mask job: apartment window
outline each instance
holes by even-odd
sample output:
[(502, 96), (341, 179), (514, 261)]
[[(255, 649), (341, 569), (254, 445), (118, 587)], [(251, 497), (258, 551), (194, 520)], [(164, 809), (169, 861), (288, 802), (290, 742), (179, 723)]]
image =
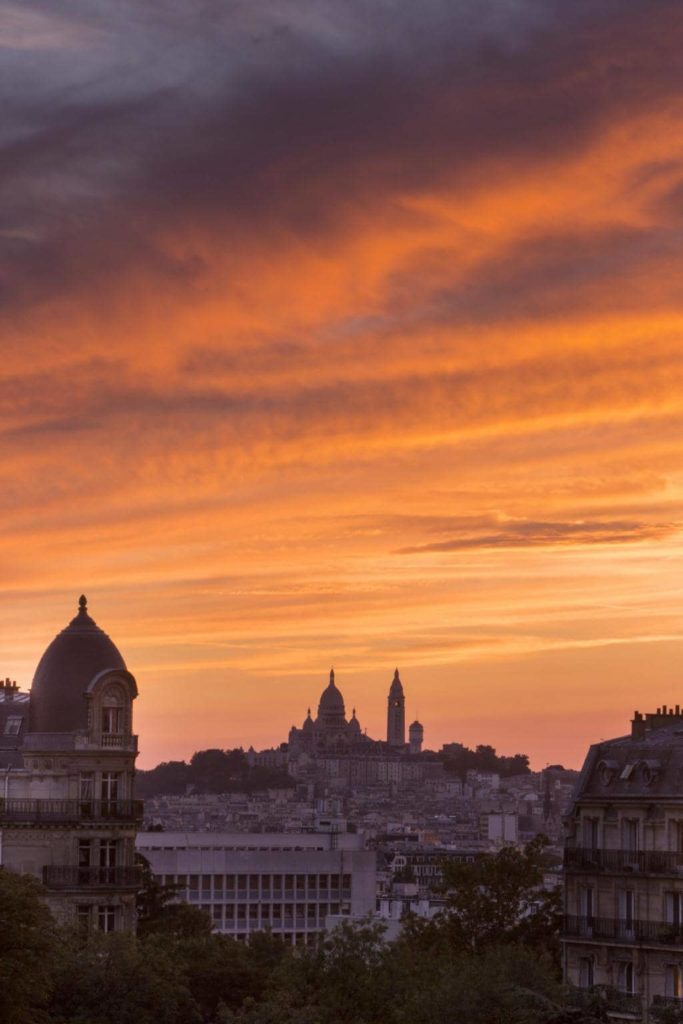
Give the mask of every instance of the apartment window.
[(669, 964), (665, 966), (665, 994), (668, 998), (683, 999), (683, 965), (678, 964)]
[(201, 886), (202, 892), (205, 897), (211, 892), (211, 875), (201, 875)]
[(90, 839), (78, 839), (78, 864), (79, 868), (88, 868), (91, 864), (92, 842)]
[(114, 839), (100, 839), (99, 844), (99, 866), (107, 868), (106, 873), (110, 878), (110, 882), (113, 875), (113, 869), (116, 865), (117, 859), (117, 841)]
[(7, 718), (5, 725), (4, 734), (8, 736), (15, 736), (19, 735), (23, 718), (19, 716), (11, 716)]
[(223, 888), (223, 874), (219, 875), (213, 875), (213, 882), (214, 892), (216, 896), (222, 896)]
[(628, 889), (618, 890), (618, 910), (620, 925), (627, 932), (633, 932), (634, 922), (635, 895), (634, 890)]
[(585, 919), (587, 924), (592, 924), (594, 913), (594, 889), (590, 886), (582, 886), (579, 891), (579, 902), (580, 916)]
[(104, 707), (102, 711), (102, 733), (110, 735), (122, 735), (124, 731), (124, 708), (119, 706), (113, 706), (111, 707)]
[(632, 960), (620, 961), (617, 968), (617, 987), (620, 992), (631, 995), (635, 993), (634, 984), (634, 969)]
[(113, 906), (106, 905), (98, 907), (98, 926), (100, 931), (105, 932), (114, 932), (116, 925), (116, 908)]
[(109, 802), (115, 802), (119, 796), (119, 789), (120, 777), (119, 773), (109, 772), (103, 772), (101, 778), (101, 800), (106, 803)]
[(666, 921), (679, 927), (683, 924), (683, 892), (667, 892), (665, 895), (665, 905)]
[(583, 846), (587, 849), (594, 850), (598, 848), (599, 844), (599, 819), (596, 817), (587, 817), (583, 819)]
[(125, 730), (125, 698), (121, 689), (117, 686), (108, 689), (103, 698), (103, 702), (101, 722), (102, 726), (102, 733), (112, 735), (122, 735)]
[(639, 823), (638, 819), (622, 819), (622, 848), (627, 851), (636, 852), (639, 848)]
[(579, 987), (586, 989), (594, 986), (594, 962), (593, 957), (581, 957), (579, 960)]
[(90, 805), (94, 797), (94, 772), (84, 772), (80, 774), (79, 791), (80, 802)]

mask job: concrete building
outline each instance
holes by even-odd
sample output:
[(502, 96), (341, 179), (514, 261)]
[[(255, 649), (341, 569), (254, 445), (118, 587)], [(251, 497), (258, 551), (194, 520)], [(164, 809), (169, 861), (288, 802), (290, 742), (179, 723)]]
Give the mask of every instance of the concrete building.
[(88, 615), (86, 598), (81, 596), (77, 615), (48, 647), (37, 668), (30, 695), (20, 694), (15, 684), (4, 681), (0, 706), (0, 865), (37, 876), (46, 887), (48, 904), (59, 921), (107, 931), (131, 929), (135, 927), (135, 899), (141, 876), (135, 864), (135, 834), (142, 817), (142, 804), (132, 799), (137, 740), (132, 731), (132, 703), (137, 695), (136, 682), (115, 645)]
[(653, 1006), (669, 1002), (683, 1010), (683, 715), (679, 707), (668, 711), (665, 706), (650, 714), (635, 713), (629, 735), (591, 746), (582, 770), (569, 816), (565, 852), (565, 880), (564, 969), (567, 980), (582, 987), (604, 986), (613, 1013), (632, 1020), (649, 1021)]
[(149, 862), (154, 874), (162, 884), (180, 884), (179, 898), (207, 912), (212, 918), (215, 930), (244, 941), (255, 931), (269, 930), (294, 945), (311, 945), (325, 931), (327, 918), (336, 915), (358, 919), (374, 913), (376, 896), (376, 854), (363, 848), (363, 837), (359, 834), (326, 832), (290, 834), (204, 833), (171, 833), (148, 832), (137, 834), (137, 849)]

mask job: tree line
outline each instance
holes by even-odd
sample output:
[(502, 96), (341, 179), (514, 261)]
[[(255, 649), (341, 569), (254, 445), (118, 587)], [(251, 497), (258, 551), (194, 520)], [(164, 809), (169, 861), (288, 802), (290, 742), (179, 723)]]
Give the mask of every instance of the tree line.
[(198, 793), (254, 792), (272, 788), (291, 788), (296, 784), (285, 770), (249, 765), (243, 749), (222, 750), (218, 749), (208, 749), (194, 754), (189, 762), (173, 761), (160, 763), (153, 770), (137, 770), (135, 786), (137, 798), (144, 799), (162, 795), (175, 795), (189, 792)]

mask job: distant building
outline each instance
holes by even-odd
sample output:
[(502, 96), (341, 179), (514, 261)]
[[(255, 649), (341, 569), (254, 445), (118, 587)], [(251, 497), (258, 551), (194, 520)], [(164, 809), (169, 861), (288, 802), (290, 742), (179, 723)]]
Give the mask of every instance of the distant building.
[(405, 698), (398, 668), (396, 668), (387, 699), (387, 742), (391, 747), (400, 748), (405, 747)]
[(216, 931), (246, 941), (253, 932), (266, 930), (294, 945), (312, 945), (325, 930), (328, 916), (359, 919), (374, 913), (376, 898), (376, 853), (365, 849), (362, 835), (330, 832), (312, 833), (255, 834), (239, 833), (138, 833), (137, 848), (147, 859), (161, 884), (180, 884), (179, 898), (209, 913)]
[[(307, 755), (320, 763), (326, 759), (330, 761), (325, 773), (331, 776), (337, 775), (338, 759), (346, 755), (356, 755), (362, 759), (354, 770), (345, 765), (341, 772), (348, 776), (356, 771), (362, 774), (369, 771), (371, 777), (354, 780), (362, 783), (375, 781), (373, 768), (361, 763), (369, 757), (382, 757), (385, 765), (378, 771), (396, 782), (400, 777), (400, 769), (388, 767), (391, 760), (410, 752), (405, 740), (405, 696), (397, 668), (388, 693), (387, 726), (387, 741), (372, 740), (362, 729), (354, 707), (351, 718), (347, 720), (343, 695), (336, 684), (334, 670), (330, 670), (329, 683), (320, 696), (316, 718), (312, 716), (310, 707), (301, 727), (291, 726), (286, 748), (289, 767), (301, 755)], [(253, 763), (265, 763), (264, 757), (269, 757), (273, 763), (281, 763), (282, 751), (266, 751), (258, 753), (249, 751)], [(423, 741), (423, 728), (417, 721), (413, 726), (413, 753), (420, 753)]]
[(132, 704), (138, 688), (118, 649), (89, 616), (85, 597), (81, 597), (77, 615), (49, 645), (36, 670), (30, 696), (19, 693), (16, 685), (7, 679), (0, 689), (0, 866), (37, 876), (46, 887), (48, 904), (60, 922), (107, 931), (135, 928), (135, 902), (141, 874), (134, 864), (136, 829), (142, 817), (142, 803), (132, 800), (134, 767), (138, 740), (132, 732)]
[(292, 726), (289, 735), (289, 751), (294, 752), (303, 752), (311, 754), (322, 753), (326, 751), (341, 751), (373, 743), (363, 734), (354, 707), (351, 718), (347, 721), (343, 696), (335, 683), (334, 669), (330, 673), (328, 685), (321, 694), (316, 718), (312, 719), (310, 707), (301, 729)]
[(653, 1006), (668, 1004), (683, 1010), (683, 715), (679, 707), (668, 711), (665, 706), (650, 714), (635, 713), (629, 735), (591, 746), (582, 770), (569, 816), (565, 849), (565, 878), (564, 971), (569, 982), (585, 988), (606, 988), (609, 1008), (633, 1021), (649, 1021)]
[(424, 734), (424, 730), (422, 724), (416, 720), (409, 727), (409, 752), (414, 755), (421, 753), (422, 749)]

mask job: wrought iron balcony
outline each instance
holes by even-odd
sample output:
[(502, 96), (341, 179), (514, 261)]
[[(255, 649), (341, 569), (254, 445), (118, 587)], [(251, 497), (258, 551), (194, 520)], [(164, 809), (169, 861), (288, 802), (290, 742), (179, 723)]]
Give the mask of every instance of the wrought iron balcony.
[(122, 822), (139, 823), (143, 818), (144, 802), (139, 800), (67, 800), (5, 799), (0, 798), (0, 823), (55, 824), (93, 822)]
[(563, 930), (563, 937), (591, 940), (606, 940), (621, 944), (652, 944), (683, 947), (683, 922), (677, 923), (656, 920), (646, 921), (566, 915), (564, 919)]
[(677, 996), (655, 995), (652, 1001), (652, 1006), (671, 1006), (677, 1008), (679, 1011), (683, 1009), (683, 996)]
[(57, 866), (44, 866), (43, 871), (43, 883), (47, 889), (55, 890), (62, 889), (102, 889), (106, 888), (115, 889), (138, 889), (142, 883), (141, 866), (83, 867), (65, 865)]
[(564, 861), (565, 870), (594, 873), (603, 872), (683, 875), (683, 852), (667, 851), (636, 851), (619, 849), (613, 850), (582, 848), (565, 848)]

